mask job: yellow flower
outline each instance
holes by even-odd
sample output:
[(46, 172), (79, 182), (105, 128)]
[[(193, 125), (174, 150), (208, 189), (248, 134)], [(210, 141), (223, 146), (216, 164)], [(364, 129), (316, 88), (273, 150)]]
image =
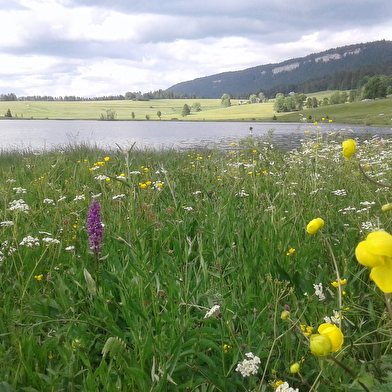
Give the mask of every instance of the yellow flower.
[(223, 348), (224, 353), (228, 353), (231, 348), (231, 346), (226, 344), (225, 345), (224, 343)]
[(353, 139), (350, 139), (343, 141), (342, 145), (343, 149), (343, 156), (347, 158), (351, 158), (351, 157), (354, 153), (356, 149), (356, 143)]
[(284, 311), (282, 311), (281, 315), (281, 319), (284, 321), (288, 319), (290, 316), (290, 312), (286, 310)]
[(358, 244), (355, 250), (355, 254), (358, 261), (361, 264), (372, 268), (370, 273), (370, 277), (383, 292), (388, 293), (392, 292), (392, 236), (384, 231), (376, 231), (369, 234), (366, 239)]
[(318, 356), (325, 356), (329, 354), (330, 354), (332, 348), (332, 344), (330, 339), (326, 336), (323, 336), (319, 334), (315, 334), (310, 336), (310, 349), (312, 354)]
[(146, 188), (147, 185), (144, 183), (139, 183), (139, 186), (142, 188)]
[(347, 283), (347, 279), (340, 279), (340, 282), (336, 281), (332, 282), (331, 285), (336, 288), (340, 286), (338, 285), (342, 286), (346, 284)]
[(106, 162), (108, 162), (110, 159), (110, 157), (105, 157), (104, 160)]
[(328, 323), (324, 323), (319, 326), (318, 330), (319, 334), (315, 334), (310, 337), (310, 345), (311, 353), (317, 356), (326, 356), (331, 352), (335, 352), (341, 349), (344, 341), (344, 337), (342, 332), (336, 325)]
[(339, 327), (338, 327), (334, 324), (326, 323), (319, 325), (318, 331), (322, 336), (326, 336), (330, 339), (332, 344), (332, 348), (331, 351), (334, 352), (340, 350), (343, 344), (344, 340), (343, 334)]
[(312, 235), (318, 233), (316, 232), (324, 226), (324, 220), (320, 218), (316, 218), (309, 222), (306, 229), (307, 233), (312, 234)]
[(276, 389), (281, 385), (285, 383), (281, 380), (279, 380), (277, 381), (273, 384), (273, 388)]
[(294, 363), (294, 364), (290, 366), (290, 373), (298, 373), (300, 370), (300, 364), (298, 363)]
[(39, 275), (34, 276), (34, 277), (37, 281), (41, 281), (43, 279), (43, 275), (41, 274)]
[(312, 124), (316, 126), (317, 124), (318, 126), (318, 122), (316, 121)]
[(288, 256), (292, 255), (295, 251), (295, 249), (294, 248), (290, 248), (286, 254)]
[(389, 203), (382, 206), (382, 211), (385, 212), (392, 210), (392, 203)]

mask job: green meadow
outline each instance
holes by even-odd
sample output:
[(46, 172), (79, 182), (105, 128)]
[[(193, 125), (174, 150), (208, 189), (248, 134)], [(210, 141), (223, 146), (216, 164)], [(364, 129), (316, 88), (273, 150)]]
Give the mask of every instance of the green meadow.
[[(0, 119), (10, 109), (14, 119), (88, 119), (97, 120), (107, 115), (108, 111), (115, 111), (117, 120), (133, 120), (137, 121), (154, 120), (205, 121), (224, 121), (299, 122), (301, 117), (305, 118), (310, 122), (320, 121), (323, 117), (338, 123), (373, 125), (380, 126), (387, 126), (391, 125), (392, 112), (391, 97), (385, 99), (366, 102), (358, 102), (327, 106), (290, 113), (274, 113), (274, 100), (261, 104), (251, 104), (239, 105), (239, 100), (231, 100), (232, 106), (227, 108), (222, 108), (220, 99), (189, 99), (134, 101), (80, 101), (74, 102), (60, 101), (50, 102), (18, 101), (0, 102)], [(191, 111), (190, 115), (183, 117), (182, 110), (185, 103), (191, 107), (195, 103), (199, 103), (201, 107), (201, 112)], [(327, 91), (308, 95), (308, 97), (316, 97), (320, 100), (324, 97), (328, 97), (335, 91)], [(159, 118), (158, 112), (162, 113)]]
[[(325, 133), (316, 125), (296, 151), (279, 152), (269, 140), (244, 139), (227, 150), (200, 150), (187, 152), (135, 150), (128, 146), (111, 153), (84, 145), (39, 154), (27, 151), (0, 154), (1, 236), (0, 259), (1, 290), (0, 307), (0, 390), (37, 392), (78, 391), (187, 391), (198, 392), (275, 391), (279, 392), (388, 391), (392, 389), (391, 295), (382, 291), (392, 275), (392, 233), (391, 188), (392, 140), (375, 137), (356, 141), (356, 152), (351, 141), (343, 157), (342, 142), (347, 135)], [(358, 263), (355, 252), (359, 243), (365, 240), (365, 265)], [(84, 107), (83, 114), (98, 103), (58, 103), (58, 107)], [(29, 103), (36, 114), (40, 106), (45, 117), (45, 105)], [(373, 246), (368, 234), (381, 236)], [(118, 102), (116, 109), (125, 108), (131, 102)]]

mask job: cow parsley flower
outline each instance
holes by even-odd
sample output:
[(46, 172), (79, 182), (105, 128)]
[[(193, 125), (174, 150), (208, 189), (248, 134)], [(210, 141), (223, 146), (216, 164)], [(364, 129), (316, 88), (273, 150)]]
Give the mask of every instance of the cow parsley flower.
[(24, 237), (22, 241), (21, 241), (19, 245), (28, 247), (33, 248), (31, 247), (39, 246), (40, 245), (39, 240), (38, 238), (30, 236), (25, 236), (27, 237)]
[(258, 371), (258, 367), (261, 362), (260, 357), (256, 356), (251, 352), (250, 352), (245, 354), (245, 356), (249, 359), (245, 359), (237, 365), (235, 371), (240, 372), (243, 377), (247, 377), (251, 375), (256, 375)]
[(297, 388), (295, 389), (291, 387), (290, 386), (287, 382), (283, 382), (285, 383), (279, 385), (275, 390), (275, 392), (299, 392), (299, 389)]
[(20, 211), (26, 213), (28, 213), (29, 209), (29, 207), (22, 198), (18, 200), (14, 200), (9, 203), (10, 207), (9, 208), (10, 211)]

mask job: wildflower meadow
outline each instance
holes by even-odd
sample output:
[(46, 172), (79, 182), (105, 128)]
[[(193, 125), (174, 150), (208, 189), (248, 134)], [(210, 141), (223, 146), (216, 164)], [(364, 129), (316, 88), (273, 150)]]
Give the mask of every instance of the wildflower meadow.
[(312, 130), (305, 134), (300, 149), (280, 152), (270, 141), (248, 138), (233, 144), (228, 152), (217, 149), (184, 152), (139, 150), (134, 146), (110, 152), (87, 146), (71, 146), (61, 150), (36, 153), (29, 151), (0, 153), (0, 194), (3, 202), (0, 214), (0, 390), (5, 392), (146, 391), (224, 392), (237, 391), (317, 392), (344, 391), (392, 391), (392, 307), (389, 296), (392, 291), (392, 140), (373, 136), (359, 140), (342, 133), (326, 133), (316, 124)]

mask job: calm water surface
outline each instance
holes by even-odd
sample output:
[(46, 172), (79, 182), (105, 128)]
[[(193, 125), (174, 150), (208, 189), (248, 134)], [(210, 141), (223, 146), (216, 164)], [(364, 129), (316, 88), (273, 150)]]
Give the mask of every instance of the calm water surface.
[[(236, 142), (248, 136), (251, 131), (254, 138), (266, 138), (269, 132), (273, 131), (272, 141), (279, 147), (286, 149), (298, 147), (305, 131), (313, 133), (316, 128), (313, 124), (303, 123), (210, 122), (199, 122), (133, 121), (94, 121), (72, 120), (13, 120), (0, 120), (0, 150), (26, 149), (41, 150), (50, 150), (83, 143), (90, 145), (112, 150), (119, 146), (125, 149), (136, 143), (135, 147), (141, 149), (158, 149), (167, 148), (183, 150), (201, 147), (213, 147), (228, 148), (232, 142)], [(392, 128), (367, 127), (359, 125), (332, 124), (318, 124), (323, 132), (337, 132), (342, 131), (352, 137), (359, 135), (367, 136), (375, 135), (392, 136)]]

